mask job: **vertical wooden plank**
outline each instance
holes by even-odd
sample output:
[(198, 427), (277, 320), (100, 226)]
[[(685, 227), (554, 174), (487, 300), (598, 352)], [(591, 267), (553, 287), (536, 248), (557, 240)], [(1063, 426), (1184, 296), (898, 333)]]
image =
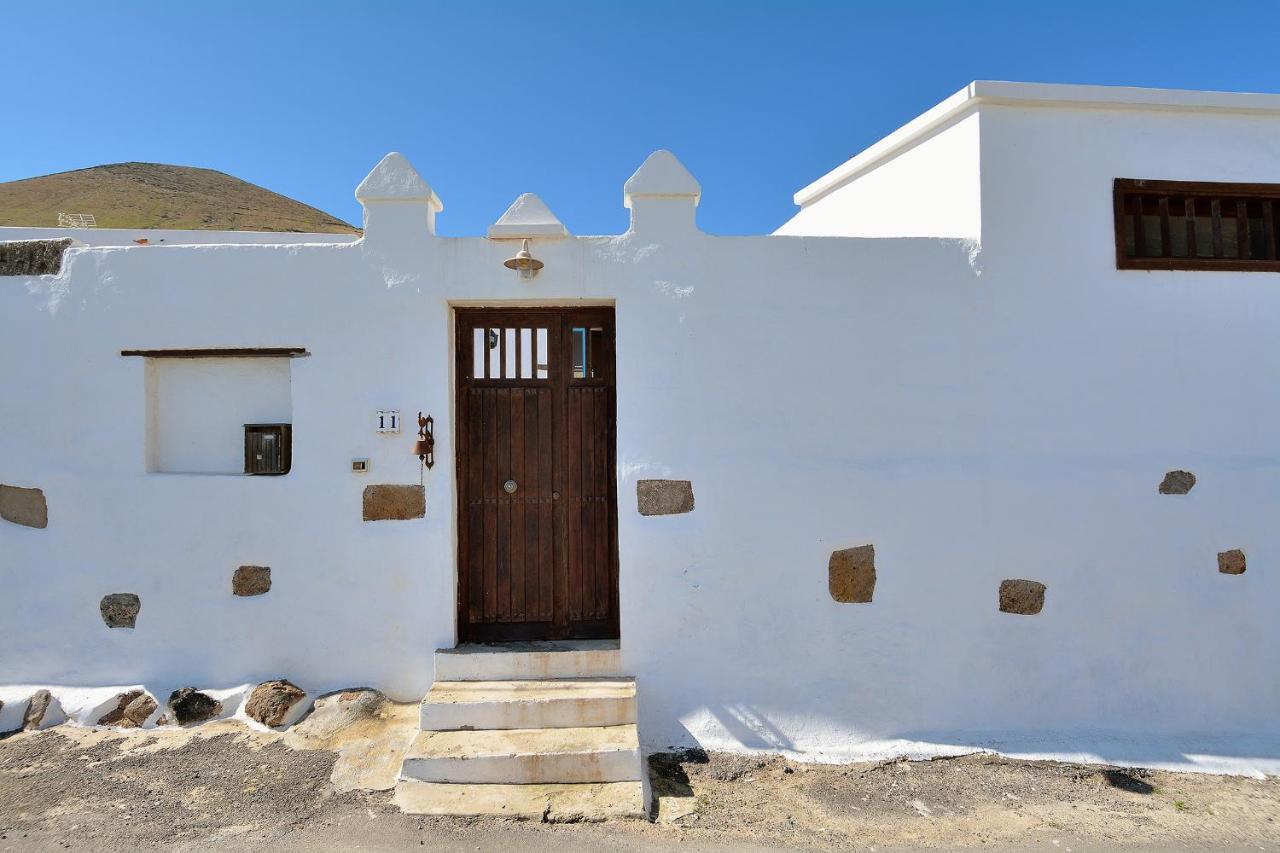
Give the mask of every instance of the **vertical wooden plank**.
[(538, 347), (538, 327), (536, 322), (531, 330), (531, 378), (538, 379), (539, 354)]
[(515, 330), (515, 371), (514, 378), (519, 379), (523, 378), (522, 362), (523, 348), (523, 329), (518, 326)]
[(1161, 253), (1163, 257), (1172, 257), (1172, 252), (1171, 232), (1170, 223), (1170, 201), (1168, 197), (1160, 197), (1158, 204), (1160, 223), (1161, 247)]
[[(597, 496), (595, 503), (597, 513), (596, 544), (595, 609), (598, 617), (602, 618), (608, 615), (609, 566), (611, 561), (609, 543), (609, 504), (608, 471), (609, 467), (607, 406), (608, 394), (607, 385), (592, 390), (596, 401), (594, 409), (595, 418), (594, 433), (598, 436), (595, 492)], [(597, 352), (596, 356), (599, 361), (603, 358), (604, 352)]]
[(541, 574), (539, 560), (539, 527), (540, 505), (547, 493), (546, 484), (540, 474), (538, 456), (538, 389), (524, 389), (523, 396), (525, 437), (524, 468), (529, 487), (526, 497), (524, 539), (524, 560), (526, 580), (525, 603), (530, 620), (539, 621), (545, 620), (545, 612), (541, 595)]
[(472, 625), (483, 622), (484, 573), (484, 504), (482, 499), (483, 487), (483, 392), (473, 388), (469, 390), (468, 436), (468, 474), (467, 507), (470, 523), (468, 534), (468, 604), (469, 620)]
[(560, 491), (560, 499), (552, 502), (554, 519), (553, 558), (554, 598), (554, 631), (558, 636), (567, 633), (569, 596), (567, 543), (568, 539), (568, 511), (571, 498), (566, 477), (567, 417), (567, 379), (569, 358), (565, 344), (566, 318), (564, 314), (548, 315), (548, 347), (547, 360), (554, 411), (555, 425), (551, 443), (553, 451), (554, 488)]
[(1216, 198), (1211, 200), (1210, 205), (1212, 237), (1212, 250), (1214, 258), (1220, 258), (1224, 257), (1223, 236), (1221, 218), (1221, 200)]
[(1272, 199), (1264, 199), (1262, 203), (1263, 225), (1266, 241), (1267, 260), (1277, 260), (1277, 242)]
[(496, 423), (496, 388), (486, 388), (484, 409), (485, 441), (482, 489), (485, 519), (484, 528), (485, 555), (484, 566), (484, 617), (487, 622), (496, 620), (497, 584), (497, 520), (495, 488), (497, 444)]
[(494, 488), (496, 523), (496, 543), (497, 561), (495, 567), (497, 595), (495, 606), (496, 618), (500, 621), (511, 621), (511, 597), (510, 530), (511, 498), (501, 486), (510, 478), (511, 462), (510, 399), (513, 388), (495, 389), (495, 407), (497, 446)]
[(498, 355), (499, 366), (497, 378), (510, 378), (507, 374), (507, 337), (507, 328), (499, 328), (498, 331), (499, 338)]
[(568, 568), (569, 614), (571, 618), (577, 618), (581, 615), (582, 531), (582, 457), (581, 402), (578, 390), (570, 387), (568, 391), (567, 442), (567, 476), (569, 507), (568, 530)]
[(1237, 235), (1237, 257), (1243, 259), (1252, 259), (1252, 250), (1246, 201), (1238, 198), (1235, 205), (1236, 209)]
[(1187, 197), (1184, 201), (1184, 208), (1187, 249), (1187, 258), (1195, 258), (1198, 254), (1198, 244), (1195, 201), (1194, 197)]
[(555, 435), (553, 424), (555, 397), (550, 387), (541, 387), (538, 391), (538, 455), (539, 475), (542, 491), (539, 507), (538, 529), (540, 600), (546, 618), (553, 621), (556, 617), (557, 571), (556, 553), (557, 527), (557, 502), (551, 495), (558, 487), (554, 472), (555, 454)]
[[(511, 477), (517, 484), (517, 490), (511, 499), (510, 518), (511, 614), (513, 619), (523, 621), (528, 611), (525, 600), (526, 589), (524, 555), (525, 504), (529, 486), (524, 468), (524, 389), (512, 388), (510, 394), (510, 413)], [(520, 350), (517, 336), (516, 353)], [(520, 377), (518, 369), (515, 376)]]
[(489, 379), (491, 372), (491, 351), (488, 347), (490, 331), (488, 327), (484, 327), (481, 343), (483, 355), (483, 378)]
[(1132, 198), (1134, 225), (1135, 253), (1137, 257), (1148, 257), (1145, 235), (1145, 224), (1143, 220), (1143, 197), (1136, 193)]

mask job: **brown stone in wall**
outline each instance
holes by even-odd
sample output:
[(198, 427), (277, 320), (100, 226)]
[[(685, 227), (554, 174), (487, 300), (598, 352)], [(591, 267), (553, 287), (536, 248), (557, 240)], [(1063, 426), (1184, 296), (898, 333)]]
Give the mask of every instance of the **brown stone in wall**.
[(23, 730), (28, 731), (38, 729), (45, 717), (53, 701), (52, 693), (46, 689), (40, 689), (32, 696), (23, 718)]
[(999, 590), (999, 608), (1001, 612), (1028, 615), (1034, 615), (1040, 613), (1043, 607), (1046, 587), (1043, 583), (1021, 579), (1002, 580)]
[(72, 244), (72, 240), (68, 238), (45, 240), (29, 240), (0, 242), (0, 276), (20, 276), (55, 275), (60, 274), (64, 252)]
[(176, 721), (180, 725), (208, 720), (219, 715), (223, 709), (222, 703), (192, 687), (185, 687), (173, 692), (169, 699), (169, 707)]
[(305, 691), (288, 680), (279, 679), (262, 683), (255, 688), (246, 704), (245, 711), (248, 716), (269, 727), (276, 727), (282, 725), (290, 709), (305, 696)]
[(140, 728), (157, 708), (157, 701), (144, 691), (135, 690), (119, 694), (116, 699), (116, 706), (105, 714), (98, 720), (98, 724), (128, 728)]
[(47, 501), (42, 490), (37, 488), (22, 488), (0, 484), (0, 518), (13, 523), (34, 528), (46, 528), (48, 521)]
[(1185, 495), (1196, 485), (1196, 478), (1193, 473), (1180, 470), (1167, 472), (1159, 487), (1159, 493), (1169, 495)]
[(832, 552), (829, 562), (829, 592), (834, 601), (844, 603), (868, 603), (872, 602), (876, 578), (873, 545), (864, 545)]
[(134, 593), (115, 593), (104, 596), (100, 602), (100, 613), (105, 624), (110, 628), (124, 627), (131, 628), (135, 627), (136, 618), (140, 610), (140, 598)]
[(392, 520), (407, 520), (424, 517), (426, 507), (424, 486), (415, 485), (378, 484), (366, 486), (363, 493), (363, 521)]
[(1246, 569), (1246, 558), (1244, 552), (1238, 549), (1232, 549), (1218, 554), (1218, 566), (1221, 573), (1236, 575), (1245, 573)]
[(233, 574), (232, 584), (233, 594), (242, 597), (262, 595), (269, 591), (271, 587), (271, 571), (270, 567), (246, 565), (238, 568)]
[(638, 509), (641, 515), (648, 516), (678, 514), (693, 512), (694, 507), (694, 496), (690, 480), (638, 480), (637, 486)]

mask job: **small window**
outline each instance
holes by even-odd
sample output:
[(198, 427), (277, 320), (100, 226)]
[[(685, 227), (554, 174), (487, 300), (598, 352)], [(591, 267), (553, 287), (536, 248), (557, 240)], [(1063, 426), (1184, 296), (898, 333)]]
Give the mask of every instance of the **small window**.
[(549, 376), (549, 341), (547, 328), (474, 328), (473, 333), (472, 379), (514, 380), (547, 380)]
[(603, 327), (574, 327), (571, 331), (571, 346), (573, 379), (592, 379), (603, 378), (599, 366), (603, 353)]
[(1115, 179), (1113, 195), (1118, 269), (1280, 271), (1279, 236), (1276, 228), (1280, 221), (1280, 184), (1249, 184)]
[(283, 475), (289, 472), (291, 465), (291, 424), (286, 424), (244, 424), (245, 450), (244, 473), (254, 475)]

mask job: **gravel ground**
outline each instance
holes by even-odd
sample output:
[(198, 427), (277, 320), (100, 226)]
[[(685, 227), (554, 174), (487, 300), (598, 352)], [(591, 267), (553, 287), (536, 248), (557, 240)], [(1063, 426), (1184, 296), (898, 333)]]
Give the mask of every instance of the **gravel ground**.
[(654, 756), (649, 760), (659, 807), (656, 821), (567, 826), (400, 815), (387, 792), (339, 792), (329, 780), (336, 760), (333, 751), (289, 748), (278, 734), (261, 734), (226, 721), (183, 730), (124, 732), (63, 727), (0, 738), (0, 851), (76, 849), (276, 850), (459, 850), (654, 851), (681, 848), (743, 852), (770, 849), (898, 849), (975, 847), (984, 850), (1111, 850), (1280, 849), (1280, 781), (1006, 760), (988, 754), (930, 761), (826, 766), (695, 751)]

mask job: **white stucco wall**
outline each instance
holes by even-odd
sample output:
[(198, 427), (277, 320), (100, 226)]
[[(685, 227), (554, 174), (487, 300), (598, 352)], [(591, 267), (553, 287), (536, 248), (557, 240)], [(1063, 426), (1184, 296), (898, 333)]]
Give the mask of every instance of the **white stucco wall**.
[[(604, 302), (616, 304), (622, 647), (627, 668), (640, 679), (641, 737), (650, 749), (697, 741), (714, 748), (787, 750), (821, 760), (994, 746), (1013, 752), (1210, 769), (1280, 771), (1280, 623), (1275, 618), (1280, 415), (1274, 333), (1280, 295), (1272, 274), (1117, 273), (1111, 255), (1108, 183), (1099, 200), (1088, 183), (1141, 159), (1157, 177), (1183, 177), (1188, 152), (1174, 145), (1130, 150), (1145, 117), (1113, 134), (1069, 123), (1035, 137), (1036, 120), (1061, 121), (1048, 109), (1002, 124), (1004, 174), (984, 160), (983, 181), (1019, 186), (984, 211), (981, 254), (966, 240), (706, 236), (693, 229), (693, 197), (633, 199), (634, 230), (624, 235), (533, 242), (546, 268), (530, 283), (503, 268), (511, 243), (431, 237), (429, 203), (369, 203), (364, 241), (348, 245), (74, 249), (60, 278), (0, 280), (1, 482), (46, 490), (50, 521), (45, 531), (1, 524), (0, 683), (146, 683), (159, 694), (181, 684), (226, 685), (285, 675), (312, 691), (369, 683), (409, 700), (431, 682), (431, 650), (454, 643), (454, 532), (451, 305)], [(201, 346), (305, 346), (312, 355), (292, 361), (293, 472), (277, 479), (147, 473), (144, 364), (120, 349)], [(361, 522), (360, 491), (369, 482), (417, 483), (411, 435), (375, 436), (370, 414), (386, 407), (435, 415), (437, 466), (426, 475), (427, 518), (408, 522)], [(872, 604), (835, 604), (827, 592), (827, 560), (833, 548), (874, 543), (879, 577)], [(691, 479), (698, 504), (687, 516), (639, 517), (634, 482), (649, 477)], [(996, 612), (1001, 579), (1030, 578), (1049, 585), (1044, 612), (1034, 617)], [(96, 613), (100, 596), (135, 591), (144, 601), (136, 629), (107, 630)], [(241, 563), (273, 566), (272, 592), (249, 600), (230, 596), (230, 573)], [(1187, 497), (1156, 494), (1165, 471), (1191, 469), (1201, 480)], [(1248, 552), (1246, 575), (1219, 575), (1214, 555), (1231, 547)], [(1097, 140), (1090, 169), (1073, 166), (1073, 134)], [(991, 233), (1016, 222), (1037, 252)], [(351, 457), (370, 457), (370, 474), (351, 474)], [(1038, 194), (1066, 200), (1060, 206), (1024, 206)]]
[(952, 119), (928, 136), (912, 141), (859, 169), (842, 183), (805, 202), (799, 211), (773, 233), (787, 236), (940, 237), (979, 239), (981, 232), (981, 207), (979, 177), (979, 114), (975, 111)]

